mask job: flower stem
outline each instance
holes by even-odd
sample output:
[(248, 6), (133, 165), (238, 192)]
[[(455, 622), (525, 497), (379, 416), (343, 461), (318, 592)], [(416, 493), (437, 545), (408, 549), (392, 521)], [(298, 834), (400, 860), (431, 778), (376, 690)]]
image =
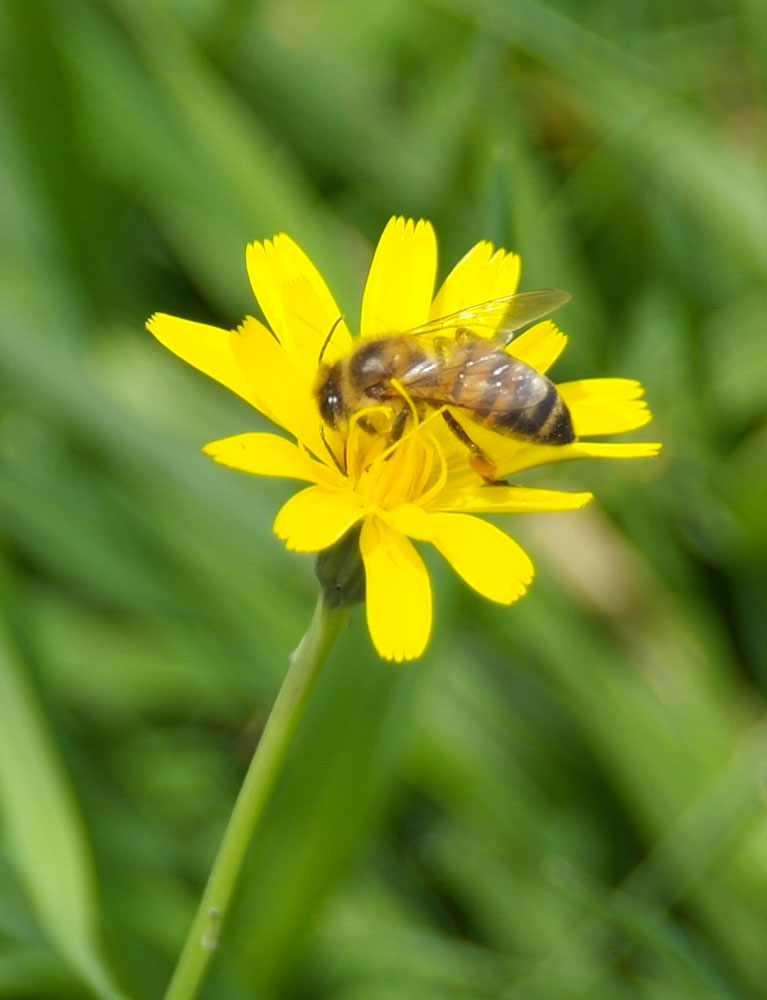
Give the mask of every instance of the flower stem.
[(307, 632), (290, 659), (290, 665), (251, 762), (231, 815), (200, 903), (163, 1000), (194, 1000), (218, 942), (220, 928), (227, 911), (255, 829), (284, 762), (286, 754), (311, 690), (332, 645), (347, 620), (348, 606), (332, 607), (321, 595)]

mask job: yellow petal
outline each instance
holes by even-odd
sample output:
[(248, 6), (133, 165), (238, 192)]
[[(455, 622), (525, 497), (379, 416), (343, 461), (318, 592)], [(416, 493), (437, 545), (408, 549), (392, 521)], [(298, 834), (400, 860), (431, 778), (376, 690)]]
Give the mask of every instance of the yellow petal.
[(276, 435), (265, 433), (245, 433), (208, 443), (202, 451), (220, 464), (258, 475), (291, 478), (316, 483), (331, 483), (337, 480), (332, 470), (313, 459), (294, 443)]
[(567, 336), (560, 331), (552, 320), (545, 320), (534, 325), (514, 339), (506, 348), (507, 352), (523, 361), (538, 371), (544, 373), (552, 366), (564, 349), (567, 343)]
[(468, 514), (428, 513), (413, 505), (403, 505), (392, 515), (392, 525), (412, 537), (431, 542), (465, 581), (482, 596), (500, 603), (510, 604), (524, 594), (534, 575), (534, 567), (526, 553), (515, 541), (494, 525)]
[(316, 369), (309, 370), (297, 363), (294, 356), (288, 353), (264, 325), (248, 316), (241, 326), (231, 336), (231, 349), (243, 375), (251, 386), (258, 408), (273, 421), (288, 430), (318, 457), (324, 460), (328, 456), (319, 435), (319, 415), (313, 392)]
[(258, 406), (251, 387), (243, 377), (230, 348), (230, 333), (226, 330), (156, 312), (146, 323), (147, 329), (167, 348), (189, 364), (211, 377), (255, 406)]
[(644, 391), (641, 383), (635, 380), (619, 378), (597, 378), (558, 384), (558, 390), (571, 412), (576, 433), (579, 437), (597, 435), (621, 433), (639, 428), (650, 421), (651, 415), (646, 403), (641, 397)]
[(424, 323), (428, 317), (434, 286), (437, 262), (436, 238), (431, 224), (421, 219), (418, 223), (402, 218), (392, 218), (384, 229), (373, 257), (363, 296), (360, 327), (361, 335), (367, 337), (396, 332), (403, 332)]
[(355, 494), (349, 489), (337, 489), (321, 485), (315, 485), (302, 490), (287, 501), (278, 513), (273, 526), (274, 533), (285, 542), (288, 549), (305, 552), (317, 552), (330, 546), (340, 539), (360, 518), (364, 512)]
[[(297, 244), (285, 234), (279, 234), (272, 239), (254, 243), (248, 246), (246, 254), (247, 269), (254, 294), (269, 324), (286, 350), (300, 366), (316, 369), (322, 345), (341, 314), (337, 305), (325, 282), (313, 264)], [(333, 360), (349, 349), (350, 337), (345, 322), (341, 321), (336, 328), (326, 351), (325, 360)]]
[(636, 458), (655, 457), (661, 449), (662, 444), (641, 442), (635, 443), (591, 442), (577, 441), (571, 444), (562, 446), (524, 445), (511, 458), (508, 465), (499, 466), (499, 475), (504, 477), (524, 469), (560, 461), (592, 457), (617, 458)]
[(612, 443), (588, 442), (576, 442), (566, 447), (574, 449), (577, 457), (639, 458), (656, 457), (663, 447), (661, 443), (647, 442)]
[(421, 558), (406, 537), (390, 528), (377, 517), (369, 517), (363, 524), (360, 539), (360, 549), (366, 572), (366, 610), (368, 626), (374, 646), (381, 657), (399, 662), (420, 656), (425, 648), (431, 631), (432, 611), (431, 587), (427, 571)]
[(472, 484), (459, 489), (445, 489), (428, 505), (427, 509), (438, 511), (459, 511), (475, 513), (503, 513), (560, 511), (578, 509), (586, 505), (594, 496), (588, 492), (570, 492), (513, 486), (500, 486), (480, 485)]
[(458, 263), (449, 274), (433, 301), (429, 318), (435, 319), (475, 305), (514, 294), (518, 286), (521, 264), (519, 256), (501, 249), (495, 251), (492, 243), (482, 241), (474, 246)]

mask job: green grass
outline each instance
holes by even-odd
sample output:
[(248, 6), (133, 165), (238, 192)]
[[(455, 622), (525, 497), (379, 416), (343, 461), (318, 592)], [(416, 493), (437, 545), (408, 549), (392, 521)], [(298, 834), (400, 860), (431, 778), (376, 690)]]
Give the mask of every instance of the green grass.
[(595, 508), (504, 521), (532, 554), (540, 574), (531, 594), (511, 610), (482, 602), (435, 559), (435, 638), (422, 662), (397, 668), (375, 659), (359, 611), (327, 667), (252, 854), (242, 890), (203, 997), (230, 1000), (265, 996), (331, 1000), (759, 1000), (767, 980), (767, 819), (765, 815), (766, 563), (767, 202), (765, 197), (767, 14), (756, 0), (544, 4), (533, 1), (403, 0), (363, 4), (230, 0), (8, 0), (0, 11), (0, 602), (0, 997), (155, 999), (166, 984), (255, 739), (315, 600), (311, 564), (271, 536), (271, 518), (290, 487), (217, 468), (198, 451), (204, 442), (265, 425), (250, 409), (163, 351), (142, 328), (155, 309), (229, 327), (254, 308), (244, 269), (244, 243), (286, 230), (306, 248), (332, 283), (347, 316), (355, 317), (371, 248), (390, 214), (431, 217), (439, 234), (443, 272), (475, 239), (490, 238), (524, 255), (523, 287), (562, 286), (574, 294), (562, 321), (572, 340), (556, 376), (630, 375), (646, 382), (662, 458), (607, 467), (595, 461), (528, 475), (535, 485), (595, 490)]

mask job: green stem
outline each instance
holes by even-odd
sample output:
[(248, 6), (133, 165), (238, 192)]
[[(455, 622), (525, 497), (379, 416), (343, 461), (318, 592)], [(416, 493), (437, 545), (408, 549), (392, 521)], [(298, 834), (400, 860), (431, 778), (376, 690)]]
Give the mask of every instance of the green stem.
[(306, 634), (291, 657), (290, 665), (242, 785), (196, 914), (165, 995), (165, 1000), (194, 1000), (218, 942), (220, 928), (227, 911), (255, 829), (284, 762), (285, 756), (311, 690), (330, 649), (348, 616), (348, 607), (330, 607), (321, 595)]

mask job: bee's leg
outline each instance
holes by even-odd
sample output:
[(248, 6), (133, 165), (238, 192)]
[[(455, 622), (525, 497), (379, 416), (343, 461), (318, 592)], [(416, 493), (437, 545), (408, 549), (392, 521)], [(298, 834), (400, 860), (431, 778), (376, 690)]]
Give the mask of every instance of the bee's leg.
[(471, 455), (469, 462), (472, 469), (489, 485), (509, 485), (507, 481), (496, 477), (496, 465), (472, 439), (461, 425), (447, 410), (442, 410), (442, 416), (451, 431), (469, 451)]
[[(388, 444), (387, 449), (398, 442), (401, 438), (407, 425), (408, 419), (411, 415), (410, 411), (404, 407), (398, 411), (392, 422), (388, 437)], [(395, 452), (393, 448), (385, 457), (385, 461), (390, 460)]]
[(372, 435), (376, 433), (375, 427), (373, 425), (365, 416), (360, 416), (357, 420), (357, 424), (364, 432)]
[(390, 443), (394, 443), (400, 440), (404, 432), (408, 420), (411, 414), (408, 408), (402, 407), (393, 419), (389, 435), (390, 439)]

